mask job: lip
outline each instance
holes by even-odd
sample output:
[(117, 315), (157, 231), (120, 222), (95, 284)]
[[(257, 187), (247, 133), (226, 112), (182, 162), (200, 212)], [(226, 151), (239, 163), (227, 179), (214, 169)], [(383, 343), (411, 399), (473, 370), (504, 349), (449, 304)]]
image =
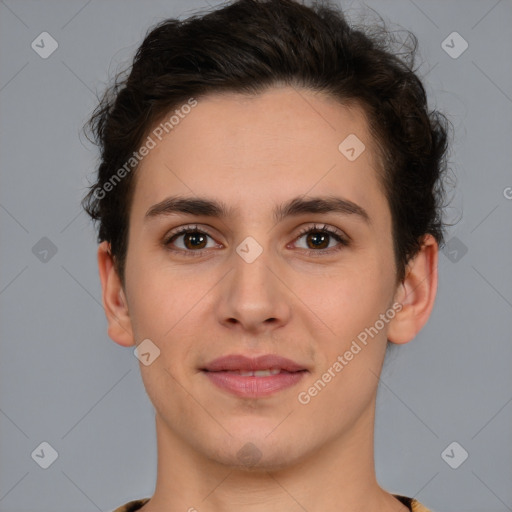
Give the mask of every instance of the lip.
[(232, 354), (233, 355), (224, 356), (216, 359), (207, 364), (203, 369), (210, 372), (223, 371), (234, 371), (238, 370), (245, 371), (258, 371), (273, 368), (277, 368), (289, 372), (295, 372), (307, 369), (305, 367), (289, 359), (273, 354), (269, 354), (256, 357), (247, 357), (242, 355)]
[[(214, 385), (239, 397), (252, 398), (257, 398), (269, 396), (295, 385), (304, 377), (308, 370), (299, 364), (289, 359), (273, 354), (269, 354), (254, 358), (238, 355), (230, 355), (215, 359), (201, 369), (203, 373)], [(243, 375), (239, 373), (257, 372), (270, 369), (280, 372), (275, 374), (266, 376)]]

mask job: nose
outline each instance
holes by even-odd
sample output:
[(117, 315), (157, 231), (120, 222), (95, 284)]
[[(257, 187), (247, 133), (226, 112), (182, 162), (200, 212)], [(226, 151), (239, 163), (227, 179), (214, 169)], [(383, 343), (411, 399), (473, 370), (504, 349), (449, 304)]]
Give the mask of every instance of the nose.
[[(291, 314), (291, 294), (280, 278), (276, 262), (272, 261), (268, 251), (263, 250), (254, 260), (250, 257), (245, 256), (242, 245), (238, 253), (234, 251), (230, 262), (232, 270), (223, 281), (218, 300), (217, 311), (218, 319), (224, 326), (242, 331), (249, 331), (255, 334), (276, 329), (283, 326), (289, 321)], [(255, 248), (249, 247), (249, 251)]]

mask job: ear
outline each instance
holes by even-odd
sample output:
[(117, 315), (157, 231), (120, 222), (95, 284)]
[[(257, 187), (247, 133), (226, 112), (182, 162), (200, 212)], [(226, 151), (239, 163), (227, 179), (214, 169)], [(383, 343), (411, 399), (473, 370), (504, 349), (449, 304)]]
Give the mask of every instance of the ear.
[(110, 245), (107, 241), (103, 241), (99, 246), (97, 255), (99, 271), (102, 289), (102, 301), (108, 323), (108, 334), (111, 339), (118, 344), (126, 347), (134, 345), (134, 341), (130, 317), (125, 294), (119, 277), (115, 268), (114, 261), (110, 249)]
[(398, 287), (395, 296), (395, 301), (402, 305), (402, 309), (398, 312), (390, 323), (387, 335), (388, 341), (399, 344), (403, 344), (412, 340), (427, 322), (433, 308), (437, 289), (438, 275), (437, 268), (439, 247), (434, 237), (428, 233), (423, 239), (420, 251), (412, 258), (407, 266), (406, 277)]

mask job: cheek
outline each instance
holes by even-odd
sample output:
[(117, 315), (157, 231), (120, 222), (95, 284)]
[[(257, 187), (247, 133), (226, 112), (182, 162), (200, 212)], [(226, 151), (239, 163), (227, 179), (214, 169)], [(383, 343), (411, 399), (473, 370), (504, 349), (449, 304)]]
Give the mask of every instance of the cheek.
[(303, 277), (297, 281), (298, 297), (302, 298), (302, 303), (297, 302), (296, 307), (305, 308), (304, 313), (317, 323), (328, 339), (335, 340), (334, 346), (339, 349), (359, 334), (364, 328), (374, 324), (375, 320), (387, 309), (389, 298), (392, 293), (392, 269), (373, 258), (365, 259), (365, 262), (339, 272), (308, 280)]
[[(126, 281), (130, 299), (130, 313), (133, 321), (140, 328), (148, 328), (154, 333), (162, 335), (176, 323), (190, 308), (189, 304), (198, 294), (197, 290), (203, 287), (178, 267), (172, 268), (166, 258), (165, 252), (157, 248), (150, 248), (156, 243), (143, 237), (133, 237), (134, 243), (129, 248), (126, 263)], [(146, 251), (142, 250), (144, 246), (151, 247)], [(166, 330), (162, 330), (166, 325)]]

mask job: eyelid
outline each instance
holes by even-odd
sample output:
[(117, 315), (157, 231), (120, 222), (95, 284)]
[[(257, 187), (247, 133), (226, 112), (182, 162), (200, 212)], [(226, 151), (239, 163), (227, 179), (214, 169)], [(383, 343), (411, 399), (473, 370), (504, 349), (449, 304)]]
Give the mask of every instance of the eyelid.
[(312, 232), (324, 233), (333, 238), (338, 242), (337, 246), (326, 249), (302, 249), (302, 252), (310, 256), (317, 257), (328, 256), (341, 250), (351, 244), (351, 238), (342, 231), (327, 224), (319, 225), (315, 223), (313, 226), (308, 226), (302, 229), (298, 235), (293, 240), (292, 244), (296, 243), (302, 237)]
[(186, 233), (192, 232), (196, 232), (204, 234), (208, 236), (213, 239), (215, 238), (213, 234), (207, 229), (209, 228), (200, 227), (196, 224), (192, 224), (190, 225), (186, 225), (178, 227), (165, 234), (162, 242), (165, 247), (170, 243), (173, 238)]
[[(302, 251), (309, 255), (319, 256), (324, 255), (331, 254), (350, 244), (352, 239), (344, 232), (327, 224), (320, 225), (316, 223), (305, 227), (293, 238), (292, 244), (302, 237), (312, 232), (323, 232), (334, 238), (338, 241), (338, 246), (333, 248), (325, 249), (302, 249)], [(191, 255), (199, 255), (203, 252), (211, 249), (186, 250), (180, 249), (173, 249), (169, 247), (172, 240), (181, 235), (192, 232), (204, 234), (215, 240), (214, 236), (209, 232), (207, 228), (200, 227), (196, 224), (181, 226), (172, 230), (164, 236), (162, 243), (165, 248), (175, 253)]]
[(348, 244), (351, 240), (349, 236), (343, 231), (339, 229), (329, 225), (325, 223), (319, 224), (315, 224), (312, 226), (308, 226), (302, 229), (296, 237), (295, 240), (296, 240), (302, 236), (311, 232), (324, 232), (328, 234), (333, 236), (338, 237)]

